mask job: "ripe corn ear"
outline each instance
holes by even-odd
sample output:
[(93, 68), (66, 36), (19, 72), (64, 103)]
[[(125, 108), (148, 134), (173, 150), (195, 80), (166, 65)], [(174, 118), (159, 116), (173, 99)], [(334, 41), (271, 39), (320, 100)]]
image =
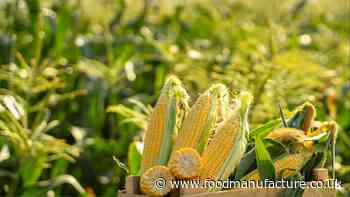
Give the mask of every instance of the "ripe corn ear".
[[(171, 184), (170, 182), (174, 180), (174, 178), (169, 170), (170, 169), (164, 166), (158, 165), (151, 168), (150, 168), (142, 174), (140, 181), (140, 188), (143, 193), (149, 196), (164, 196), (170, 192), (172, 188), (171, 189)], [(160, 185), (159, 186), (159, 181), (161, 181)]]
[(169, 77), (161, 91), (161, 94), (155, 107), (151, 115), (145, 135), (143, 157), (141, 165), (141, 174), (150, 168), (156, 165), (166, 165), (168, 161), (171, 151), (172, 143), (176, 130), (178, 107), (178, 101), (182, 99), (186, 99), (186, 95), (184, 90), (181, 86), (181, 82), (175, 77)]
[[(184, 120), (175, 144), (172, 153), (170, 160), (171, 165), (169, 166), (174, 174), (179, 178), (187, 178), (194, 177), (199, 175), (199, 170), (198, 165), (199, 163), (197, 155), (202, 153), (203, 149), (207, 146), (209, 137), (213, 130), (216, 122), (217, 112), (222, 110), (217, 106), (221, 106), (224, 111), (224, 103), (228, 96), (228, 92), (226, 87), (221, 84), (216, 84), (212, 86), (197, 99), (195, 103), (192, 107), (187, 115)], [(182, 161), (182, 160), (178, 158), (184, 158), (189, 157), (193, 159), (186, 161)], [(186, 162), (186, 167), (187, 169), (183, 169), (184, 165), (184, 162)], [(178, 151), (184, 149), (188, 151)], [(198, 152), (196, 155), (193, 151)], [(192, 169), (192, 170), (188, 171), (188, 169)]]
[(174, 146), (173, 153), (178, 150), (182, 148), (188, 147), (196, 149), (200, 154), (207, 144), (209, 135), (213, 128), (215, 123), (216, 118), (217, 100), (219, 100), (219, 90), (222, 90), (224, 86), (220, 84), (213, 86), (201, 95), (198, 98), (194, 104), (185, 118), (179, 132), (176, 142)]
[(195, 149), (191, 148), (181, 148), (174, 153), (172, 158), (169, 162), (168, 166), (169, 166), (170, 170), (175, 177), (179, 179), (189, 179), (198, 177), (201, 167), (202, 167), (201, 158), (199, 154)]
[(238, 99), (238, 105), (236, 109), (231, 113), (230, 117), (222, 122), (218, 127), (214, 136), (212, 140), (204, 151), (202, 155), (202, 160), (203, 166), (200, 174), (200, 178), (204, 179), (223, 180), (228, 178), (238, 164), (244, 153), (247, 144), (248, 126), (247, 117), (248, 119), (248, 111), (252, 98), (251, 94), (247, 92), (242, 92)]
[(305, 141), (307, 137), (304, 133), (304, 131), (302, 130), (297, 129), (293, 128), (282, 128), (275, 130), (270, 133), (266, 136), (266, 138), (278, 141), (284, 144), (288, 149), (290, 153), (295, 153), (305, 151), (307, 150), (312, 151), (312, 146), (311, 146)]
[(281, 128), (276, 130), (275, 130), (268, 134), (266, 137), (267, 138), (279, 141), (283, 143), (303, 143), (306, 137), (303, 131), (293, 128)]

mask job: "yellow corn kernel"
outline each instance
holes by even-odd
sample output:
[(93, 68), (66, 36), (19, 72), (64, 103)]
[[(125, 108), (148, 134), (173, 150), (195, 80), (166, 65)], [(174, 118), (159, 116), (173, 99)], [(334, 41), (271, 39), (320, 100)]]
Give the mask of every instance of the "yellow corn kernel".
[(202, 166), (201, 159), (199, 154), (195, 149), (191, 148), (181, 148), (174, 153), (171, 160), (170, 160), (168, 165), (170, 169), (170, 170), (175, 177), (181, 179), (189, 179), (193, 178), (198, 177), (200, 170)]
[[(309, 154), (301, 153), (296, 153), (298, 154), (293, 154), (287, 155), (282, 158), (277, 160), (274, 162), (275, 172), (275, 176), (284, 179), (292, 175), (296, 170), (300, 170), (306, 162)], [(261, 179), (260, 176), (259, 171), (256, 169), (241, 179), (246, 180), (253, 180), (257, 181)]]
[(171, 184), (170, 182), (174, 180), (174, 178), (169, 170), (170, 169), (164, 166), (158, 165), (151, 168), (150, 168), (142, 174), (140, 181), (140, 188), (143, 193), (149, 196), (164, 196), (168, 194), (171, 190)]

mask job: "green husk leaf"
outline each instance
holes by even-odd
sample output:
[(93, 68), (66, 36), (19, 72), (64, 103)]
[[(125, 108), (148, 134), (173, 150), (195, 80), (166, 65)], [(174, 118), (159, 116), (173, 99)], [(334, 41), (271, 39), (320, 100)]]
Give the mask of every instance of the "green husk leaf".
[(256, 153), (257, 165), (260, 176), (261, 179), (265, 179), (274, 180), (275, 178), (275, 170), (273, 162), (270, 155), (262, 141), (259, 137), (255, 139), (256, 147)]
[(137, 147), (140, 142), (136, 141), (129, 145), (128, 152), (128, 165), (130, 170), (129, 174), (132, 175), (136, 176), (140, 175), (140, 168), (141, 164), (142, 154)]
[[(237, 179), (237, 180), (241, 178), (250, 171), (256, 169), (256, 157), (255, 148), (252, 148), (250, 151), (245, 154), (240, 163), (237, 167), (235, 175), (235, 179)], [(276, 158), (286, 152), (286, 147), (284, 147), (284, 145), (277, 141), (270, 139), (263, 139), (263, 143), (264, 143), (266, 148), (270, 154), (272, 158)]]
[(217, 103), (215, 96), (211, 101), (211, 105), (209, 113), (207, 117), (206, 124), (203, 131), (199, 141), (196, 148), (198, 152), (199, 153), (201, 154), (206, 146), (207, 146), (208, 140), (212, 130), (215, 124), (216, 118), (216, 108), (217, 110), (216, 101)]
[(20, 173), (23, 180), (23, 183), (25, 187), (33, 186), (37, 181), (40, 177), (44, 168), (46, 160), (46, 159), (47, 158), (38, 156), (39, 157), (34, 157), (30, 156), (23, 161), (23, 165), (21, 166)]
[(268, 132), (270, 132), (277, 128), (281, 127), (281, 120), (279, 119), (274, 119), (276, 120), (272, 120), (250, 131), (250, 135), (249, 136), (250, 140), (253, 140), (258, 137), (258, 136), (263, 138), (264, 137), (270, 133)]
[(169, 159), (172, 147), (173, 141), (173, 136), (176, 124), (176, 99), (175, 97), (171, 97), (169, 106), (167, 111), (168, 113), (166, 121), (166, 126), (164, 135), (162, 140), (162, 144), (161, 144), (159, 157), (158, 164), (161, 165), (166, 165)]

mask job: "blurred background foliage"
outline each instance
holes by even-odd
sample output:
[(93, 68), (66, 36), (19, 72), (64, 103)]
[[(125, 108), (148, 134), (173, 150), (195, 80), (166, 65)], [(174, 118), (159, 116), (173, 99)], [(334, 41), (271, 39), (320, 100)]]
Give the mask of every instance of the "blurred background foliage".
[[(325, 120), (335, 119), (339, 124), (340, 130), (337, 148), (337, 174), (345, 187), (350, 180), (350, 65), (349, 61), (350, 7), (348, 0), (287, 0), (283, 1), (271, 0), (188, 0), (17, 0), (0, 0), (0, 184), (0, 196), (46, 196), (81, 195), (114, 196), (124, 183), (125, 171), (118, 167), (113, 160), (113, 155), (126, 164), (129, 144), (134, 140), (141, 139), (148, 115), (168, 74), (176, 74), (184, 83), (190, 94), (195, 97), (213, 82), (224, 82), (235, 94), (241, 90), (251, 90), (255, 97), (251, 115), (252, 128), (278, 116), (278, 104), (289, 110), (307, 100), (313, 102), (319, 109), (318, 119)], [(132, 143), (130, 150), (136, 153), (139, 146)], [(346, 187), (339, 194), (347, 195)], [(138, 171), (131, 167), (132, 172)]]

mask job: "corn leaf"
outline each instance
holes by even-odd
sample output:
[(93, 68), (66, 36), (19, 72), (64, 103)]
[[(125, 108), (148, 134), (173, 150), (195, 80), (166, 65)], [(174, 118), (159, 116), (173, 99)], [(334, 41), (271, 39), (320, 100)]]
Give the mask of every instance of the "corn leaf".
[[(239, 179), (241, 178), (249, 172), (255, 169), (256, 169), (256, 157), (255, 148), (252, 148), (245, 154), (240, 163), (237, 167), (235, 174), (235, 179)], [(286, 152), (286, 149), (283, 144), (282, 144), (277, 141), (270, 139), (264, 139), (263, 142), (264, 143), (266, 148), (270, 154), (272, 158), (276, 158)]]
[(257, 136), (264, 137), (270, 132), (276, 128), (280, 127), (281, 125), (281, 121), (280, 119), (277, 119), (270, 121), (259, 127), (254, 129), (250, 132), (249, 138), (252, 140), (257, 138)]
[(22, 167), (20, 171), (21, 176), (23, 180), (25, 188), (26, 187), (33, 186), (37, 181), (41, 175), (44, 168), (45, 162), (45, 158), (41, 157), (29, 157), (25, 160), (24, 161)]
[(135, 175), (135, 176), (139, 175), (140, 171), (141, 161), (142, 157), (142, 153), (139, 151), (137, 147), (139, 142), (135, 141), (129, 145), (128, 154), (128, 165), (130, 170), (129, 173), (131, 175)]
[(255, 139), (256, 147), (256, 157), (257, 165), (261, 179), (266, 179), (273, 180), (275, 177), (275, 170), (273, 162), (270, 155), (265, 146), (262, 140), (259, 137)]

